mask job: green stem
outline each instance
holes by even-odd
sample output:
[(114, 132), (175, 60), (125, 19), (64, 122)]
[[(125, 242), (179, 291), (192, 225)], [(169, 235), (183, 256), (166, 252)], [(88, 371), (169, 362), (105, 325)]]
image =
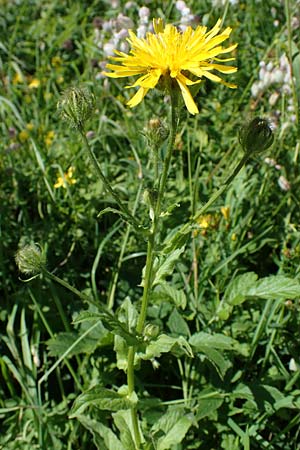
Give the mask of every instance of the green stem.
[(43, 275), (48, 278), (54, 281), (67, 289), (84, 301), (92, 304), (98, 307), (99, 305), (98, 303), (85, 295), (68, 283), (62, 279), (58, 277), (52, 273), (46, 270), (43, 270)]
[(163, 170), (159, 184), (158, 195), (154, 213), (153, 225), (148, 239), (147, 252), (146, 265), (144, 283), (144, 287), (141, 310), (136, 329), (137, 333), (141, 334), (143, 330), (146, 318), (149, 294), (152, 286), (152, 273), (155, 250), (155, 240), (159, 227), (160, 218), (162, 202), (164, 196), (167, 178), (169, 170), (171, 159), (173, 152), (177, 128), (175, 101), (171, 94), (172, 103), (171, 110), (171, 125), (168, 148), (167, 149)]
[[(159, 183), (157, 200), (156, 202), (152, 227), (148, 236), (146, 263), (144, 282), (144, 286), (141, 309), (137, 323), (136, 330), (137, 334), (143, 334), (144, 327), (146, 319), (149, 297), (152, 286), (152, 277), (153, 265), (156, 248), (156, 238), (159, 228), (162, 203), (165, 191), (167, 179), (174, 147), (177, 127), (176, 112), (176, 99), (171, 89), (170, 88), (171, 98), (171, 125), (168, 145), (162, 173)], [(129, 397), (133, 393), (135, 388), (134, 373), (135, 347), (129, 347), (128, 354), (127, 382), (128, 386), (128, 393)], [(135, 442), (138, 450), (140, 447), (141, 439), (138, 424), (137, 411), (136, 407), (131, 409), (132, 423), (134, 432)]]
[[(134, 368), (135, 348), (133, 347), (129, 347), (128, 356), (127, 380), (128, 388), (128, 392), (129, 398), (132, 393), (133, 393), (135, 389), (134, 372)], [(133, 430), (134, 432), (135, 442), (137, 450), (141, 449), (140, 448), (141, 443), (141, 439), (138, 422), (137, 408), (132, 406), (131, 411), (131, 415)]]
[(118, 195), (112, 188), (108, 180), (103, 173), (99, 164), (91, 147), (85, 134), (83, 130), (79, 130), (88, 153), (91, 161), (98, 176), (101, 181), (105, 187), (105, 188), (113, 198), (116, 202), (122, 212), (126, 217), (129, 223), (134, 226), (136, 230), (140, 231), (139, 224), (135, 218), (130, 212), (126, 205), (123, 203)]

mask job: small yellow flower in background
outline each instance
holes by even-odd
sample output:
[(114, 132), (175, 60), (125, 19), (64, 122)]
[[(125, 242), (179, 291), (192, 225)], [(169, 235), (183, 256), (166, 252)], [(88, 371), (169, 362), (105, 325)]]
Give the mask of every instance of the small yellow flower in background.
[(205, 214), (200, 216), (197, 220), (198, 229), (194, 230), (193, 234), (195, 238), (199, 233), (203, 236), (206, 236), (209, 230), (215, 229), (218, 227), (219, 219), (217, 215), (215, 214)]
[(51, 65), (54, 67), (60, 67), (62, 63), (62, 58), (59, 56), (55, 56), (51, 58)]
[(12, 81), (13, 85), (16, 85), (24, 82), (24, 78), (22, 74), (20, 73), (22, 72), (17, 72), (14, 76)]
[(59, 175), (55, 184), (54, 183), (54, 188), (58, 189), (58, 188), (62, 187), (66, 189), (67, 185), (68, 184), (72, 185), (76, 183), (77, 181), (77, 180), (73, 178), (73, 176), (75, 169), (73, 166), (70, 166), (67, 171), (68, 172), (64, 173), (63, 177)]
[(236, 241), (237, 240), (237, 236), (236, 233), (232, 233), (231, 238), (232, 241)]
[(28, 131), (24, 130), (23, 130), (19, 133), (18, 137), (19, 135), (19, 140), (22, 142), (24, 142), (28, 140), (29, 139), (29, 135)]
[(197, 223), (199, 227), (199, 228), (204, 229), (208, 229), (211, 225), (214, 219), (212, 215), (210, 214), (205, 214), (207, 215), (200, 216), (198, 220), (197, 219)]
[(230, 217), (230, 208), (229, 206), (228, 206), (221, 207), (221, 213), (226, 221), (228, 222)]
[(32, 131), (34, 128), (34, 124), (31, 122), (27, 124), (26, 127), (27, 130)]
[(45, 101), (47, 101), (51, 99), (53, 95), (51, 92), (44, 92), (43, 96)]
[(64, 77), (61, 75), (57, 77), (56, 80), (56, 81), (58, 84), (62, 84), (64, 81)]
[(47, 147), (50, 147), (55, 136), (55, 132), (52, 130), (50, 131), (46, 134), (46, 135), (44, 139), (44, 141)]
[(106, 68), (113, 71), (103, 73), (109, 77), (116, 78), (141, 75), (131, 87), (139, 87), (138, 91), (129, 101), (126, 105), (133, 107), (139, 104), (150, 89), (154, 88), (162, 78), (176, 82), (180, 90), (187, 108), (192, 115), (199, 112), (198, 108), (193, 99), (188, 86), (200, 83), (203, 76), (215, 82), (221, 83), (235, 89), (236, 85), (225, 82), (222, 78), (211, 72), (215, 70), (221, 73), (226, 73), (230, 74), (236, 72), (237, 68), (220, 64), (226, 61), (234, 60), (235, 58), (218, 59), (217, 55), (231, 52), (236, 48), (237, 44), (224, 48), (221, 43), (229, 38), (232, 29), (228, 27), (220, 33), (221, 20), (219, 19), (214, 27), (207, 33), (207, 27), (199, 26), (194, 30), (188, 26), (185, 31), (181, 32), (175, 26), (168, 24), (164, 27), (162, 19), (153, 19), (154, 33), (147, 33), (146, 38), (138, 38), (134, 32), (130, 30), (128, 41), (131, 46), (131, 50), (129, 54), (115, 50), (117, 57), (110, 57), (119, 64), (107, 64)]
[(40, 80), (39, 80), (35, 78), (33, 79), (32, 79), (28, 86), (29, 89), (37, 89), (40, 85)]

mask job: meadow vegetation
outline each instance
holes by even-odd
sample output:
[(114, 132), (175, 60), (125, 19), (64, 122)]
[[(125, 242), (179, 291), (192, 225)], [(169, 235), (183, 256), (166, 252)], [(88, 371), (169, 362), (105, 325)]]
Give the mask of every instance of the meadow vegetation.
[[(0, 0), (0, 281), (0, 449), (7, 450), (199, 450), (300, 449), (300, 198), (300, 126), (299, 122), (300, 76), (299, 0), (248, 0), (158, 1)], [(238, 86), (234, 89), (201, 75), (202, 82), (190, 87), (193, 103), (167, 82), (149, 90), (142, 101), (127, 105), (139, 88), (131, 86), (138, 78), (111, 78), (114, 50), (129, 54), (128, 29), (141, 38), (153, 32), (153, 19), (160, 19), (184, 33), (188, 27), (206, 26), (209, 32), (221, 18), (221, 31), (232, 28), (223, 47), (233, 47), (223, 58), (234, 58), (228, 65), (238, 67), (220, 75), (225, 82)]]

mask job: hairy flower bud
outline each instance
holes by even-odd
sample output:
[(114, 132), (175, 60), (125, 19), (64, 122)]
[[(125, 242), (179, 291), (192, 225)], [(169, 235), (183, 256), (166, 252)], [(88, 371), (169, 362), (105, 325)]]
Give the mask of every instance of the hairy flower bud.
[(165, 123), (160, 119), (158, 118), (154, 118), (150, 119), (145, 128), (143, 134), (145, 135), (149, 142), (150, 146), (153, 150), (157, 150), (163, 143), (167, 138), (169, 134), (169, 130)]
[(27, 275), (36, 275), (42, 272), (45, 267), (46, 263), (46, 259), (45, 254), (36, 244), (28, 244), (18, 250), (15, 256), (15, 260), (18, 267), (21, 272)]
[(63, 94), (57, 105), (57, 107), (63, 119), (68, 121), (71, 125), (80, 130), (83, 130), (86, 121), (89, 119), (93, 112), (95, 105), (95, 99), (93, 94), (85, 87), (73, 87), (66, 89)]
[(257, 153), (262, 152), (268, 148), (273, 144), (274, 139), (274, 135), (269, 123), (266, 119), (264, 119), (257, 117), (252, 120), (247, 124), (242, 127), (239, 134), (239, 140), (245, 152), (250, 153)]

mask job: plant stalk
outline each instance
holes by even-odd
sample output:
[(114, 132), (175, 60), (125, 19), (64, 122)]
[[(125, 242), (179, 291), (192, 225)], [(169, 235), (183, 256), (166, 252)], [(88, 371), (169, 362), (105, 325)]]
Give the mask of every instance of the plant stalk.
[[(173, 152), (177, 128), (176, 109), (176, 96), (170, 88), (171, 100), (171, 107), (170, 132), (168, 145), (166, 155), (163, 166), (163, 171), (159, 182), (158, 195), (154, 211), (154, 216), (151, 229), (148, 236), (146, 263), (145, 268), (144, 285), (141, 308), (137, 323), (136, 330), (137, 334), (142, 335), (144, 329), (146, 318), (150, 292), (152, 287), (152, 279), (153, 265), (156, 249), (156, 242), (159, 229), (161, 211), (169, 169)], [(134, 375), (134, 363), (136, 348), (134, 347), (129, 347), (128, 354), (127, 382), (128, 386), (128, 393), (129, 397), (133, 393), (135, 388)], [(135, 406), (131, 411), (132, 423), (134, 432), (135, 442), (138, 450), (141, 442), (141, 439), (138, 425), (137, 410)]]
[(105, 188), (113, 198), (119, 207), (121, 211), (131, 225), (133, 225), (136, 230), (140, 231), (139, 223), (131, 213), (127, 207), (121, 200), (117, 193), (113, 190), (108, 180), (103, 173), (99, 164), (91, 147), (85, 134), (83, 130), (79, 130), (82, 137), (84, 144), (89, 156), (93, 166), (99, 178), (103, 184)]

